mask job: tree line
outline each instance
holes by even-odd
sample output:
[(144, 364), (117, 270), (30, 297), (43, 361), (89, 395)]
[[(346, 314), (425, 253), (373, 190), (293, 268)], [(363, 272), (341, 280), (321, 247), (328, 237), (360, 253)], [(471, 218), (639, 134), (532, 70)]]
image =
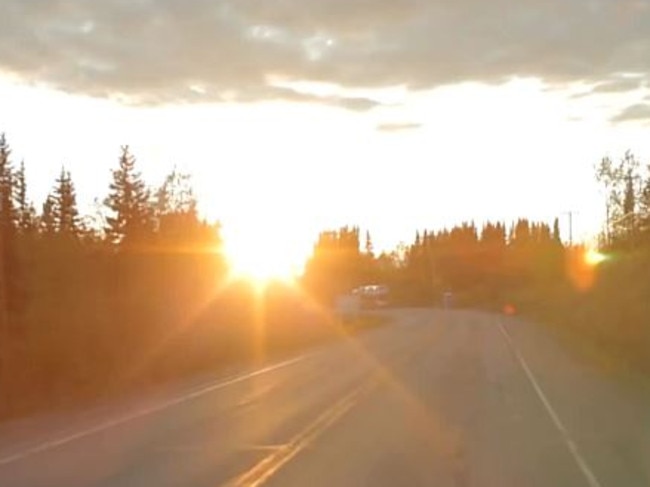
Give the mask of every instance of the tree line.
[[(125, 389), (209, 370), (223, 363), (250, 359), (332, 335), (335, 326), (313, 326), (314, 314), (305, 313), (313, 301), (304, 299), (304, 293), (276, 286), (265, 291), (262, 307), (256, 292), (243, 284), (228, 282), (228, 266), (222, 255), (220, 226), (200, 218), (190, 176), (173, 169), (158, 187), (149, 186), (138, 171), (136, 159), (127, 146), (120, 148), (101, 207), (100, 218), (89, 219), (80, 214), (73, 175), (63, 166), (40, 209), (30, 201), (24, 162), (16, 164), (5, 136), (0, 135), (0, 388), (3, 392), (0, 414), (16, 414), (71, 399), (93, 399)], [(551, 225), (522, 218), (514, 222), (463, 223), (450, 228), (417, 231), (412, 241), (390, 252), (376, 253), (370, 233), (349, 226), (320, 233), (299, 284), (319, 306), (325, 323), (332, 319), (321, 311), (330, 309), (337, 296), (361, 285), (379, 283), (390, 286), (393, 305), (439, 306), (442, 294), (451, 290), (458, 306), (500, 309), (505, 303), (525, 304), (543, 300), (551, 309), (555, 294), (561, 293), (564, 311), (588, 298), (588, 286), (576, 285), (576, 275), (580, 280), (582, 248), (563, 245), (557, 218)], [(597, 177), (606, 192), (607, 221), (601, 239), (602, 247), (614, 249), (640, 249), (650, 240), (650, 170), (643, 171), (636, 158), (628, 153), (616, 164), (605, 158), (597, 167)]]
[(596, 179), (600, 183), (604, 193), (606, 222), (600, 239), (602, 248), (630, 248), (647, 245), (650, 241), (650, 164), (643, 166), (639, 160), (631, 151), (628, 151), (617, 162), (609, 157), (603, 157), (596, 167)]
[[(70, 172), (63, 167), (39, 210), (30, 200), (24, 162), (15, 165), (7, 138), (0, 134), (0, 388), (2, 392), (0, 414), (32, 408), (70, 396), (91, 397), (134, 382), (136, 377), (174, 374), (174, 369), (198, 367), (198, 362), (190, 364), (182, 356), (189, 341), (179, 345), (182, 327), (196, 322), (205, 311), (228, 270), (222, 256), (219, 225), (200, 219), (189, 175), (173, 170), (158, 188), (148, 187), (137, 168), (136, 159), (127, 146), (121, 148), (104, 198), (100, 221), (90, 222), (79, 213), (75, 183)], [(162, 343), (176, 330), (175, 343)]]
[[(452, 291), (465, 305), (496, 307), (510, 301), (521, 300), (521, 295), (542, 292), (565, 285), (580, 291), (586, 286), (585, 276), (592, 273), (584, 265), (584, 244), (563, 244), (557, 217), (551, 225), (522, 218), (512, 223), (489, 222), (479, 225), (469, 221), (444, 230), (427, 230), (416, 232), (413, 241), (392, 252), (374, 255), (370, 235), (366, 233), (364, 240), (358, 227), (321, 232), (307, 265), (303, 282), (321, 301), (332, 303), (336, 295), (371, 282), (390, 284), (394, 302), (409, 305), (438, 304), (443, 292)], [(598, 241), (601, 251), (625, 251), (649, 249), (650, 245), (650, 165), (643, 166), (634, 154), (628, 150), (617, 162), (606, 156), (595, 167), (595, 177), (604, 191), (604, 225)]]
[(468, 306), (498, 306), (513, 298), (511, 294), (523, 287), (542, 285), (559, 279), (565, 272), (565, 248), (561, 241), (558, 219), (550, 226), (546, 223), (520, 219), (508, 227), (504, 222), (488, 222), (479, 227), (474, 222), (468, 222), (443, 230), (426, 230), (416, 233), (413, 241), (399, 250), (374, 256), (370, 234), (366, 233), (364, 246), (361, 241), (359, 228), (344, 227), (337, 231), (322, 232), (315, 245), (313, 254), (306, 267), (303, 284), (325, 302), (332, 303), (336, 296), (364, 284), (380, 283), (390, 285), (393, 303), (407, 305), (438, 305), (443, 293), (449, 291), (457, 295), (457, 303)]
[(198, 216), (196, 199), (192, 188), (190, 175), (179, 172), (175, 169), (166, 177), (162, 185), (154, 191), (148, 187), (136, 167), (136, 160), (127, 146), (122, 146), (117, 166), (113, 171), (107, 195), (103, 202), (105, 218), (102, 227), (85, 223), (79, 214), (75, 186), (70, 172), (63, 167), (39, 213), (28, 197), (24, 160), (17, 169), (12, 165), (11, 150), (4, 134), (0, 134), (0, 226), (4, 240), (9, 248), (14, 239), (37, 237), (44, 239), (53, 237), (97, 243), (101, 241), (121, 249), (132, 249), (140, 245), (165, 244), (178, 244), (185, 240), (192, 242), (200, 241), (208, 245), (219, 246), (219, 226), (212, 226)]

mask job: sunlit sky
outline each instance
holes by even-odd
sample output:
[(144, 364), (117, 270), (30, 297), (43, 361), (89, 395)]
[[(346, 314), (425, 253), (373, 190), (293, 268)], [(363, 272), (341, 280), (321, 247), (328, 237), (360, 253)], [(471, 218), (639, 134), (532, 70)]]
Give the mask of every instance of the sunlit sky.
[(650, 157), (650, 91), (647, 86), (650, 69), (650, 2), (636, 0), (555, 2), (527, 0), (514, 6), (504, 0), (443, 2), (411, 0), (339, 0), (231, 1), (29, 1), (3, 1), (6, 28), (0, 29), (0, 131), (6, 132), (15, 163), (25, 159), (33, 201), (40, 206), (63, 163), (72, 172), (83, 211), (91, 212), (94, 197), (104, 198), (122, 144), (129, 144), (147, 181), (157, 186), (174, 165), (192, 174), (203, 215), (221, 221), (232, 246), (263, 241), (271, 255), (288, 255), (297, 263), (309, 252), (318, 231), (350, 223), (370, 230), (379, 251), (412, 239), (416, 229), (438, 228), (465, 220), (512, 219), (523, 216), (550, 221), (559, 216), (567, 238), (567, 211), (574, 211), (575, 239), (588, 238), (598, 230), (604, 207), (593, 177), (593, 165), (606, 154), (618, 159), (629, 148), (645, 163)]

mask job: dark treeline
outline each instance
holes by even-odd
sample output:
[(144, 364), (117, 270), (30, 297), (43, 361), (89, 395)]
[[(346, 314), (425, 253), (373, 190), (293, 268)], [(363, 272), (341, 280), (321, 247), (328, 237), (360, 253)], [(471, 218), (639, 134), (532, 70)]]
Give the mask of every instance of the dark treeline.
[(642, 166), (638, 158), (628, 150), (617, 163), (608, 157), (602, 159), (596, 169), (596, 177), (605, 193), (605, 204), (606, 222), (604, 230), (601, 236), (601, 247), (618, 250), (640, 248), (650, 246), (650, 165)]
[(513, 299), (513, 291), (556, 282), (565, 275), (565, 249), (561, 241), (557, 219), (552, 228), (547, 224), (520, 219), (510, 227), (500, 223), (487, 223), (478, 229), (474, 223), (467, 223), (446, 230), (417, 232), (414, 241), (404, 249), (375, 257), (370, 235), (366, 233), (365, 242), (361, 242), (358, 228), (342, 228), (337, 232), (323, 232), (315, 246), (313, 255), (307, 265), (304, 280), (305, 286), (326, 302), (331, 302), (335, 296), (362, 284), (379, 283), (390, 285), (393, 303), (403, 305), (438, 305), (444, 292), (451, 291), (459, 305), (497, 307)]
[(30, 201), (24, 163), (16, 164), (4, 136), (0, 136), (0, 415), (12, 415), (60, 405), (75, 404), (151, 384), (186, 377), (238, 361), (250, 361), (338, 335), (339, 331), (326, 311), (337, 296), (363, 284), (388, 284), (394, 305), (423, 306), (439, 305), (443, 292), (452, 291), (456, 305), (499, 309), (507, 303), (548, 321), (561, 323), (596, 342), (618, 342), (617, 349), (634, 348), (640, 357), (650, 344), (647, 322), (648, 265), (650, 261), (650, 180), (629, 153), (616, 165), (606, 158), (598, 168), (597, 176), (607, 191), (608, 218), (601, 245), (620, 257), (595, 274), (583, 264), (583, 248), (562, 246), (557, 219), (553, 225), (521, 219), (516, 222), (467, 223), (445, 230), (416, 232), (414, 241), (394, 251), (377, 255), (370, 235), (353, 226), (321, 233), (305, 269), (301, 290), (275, 285), (260, 293), (254, 287), (228, 280), (228, 265), (223, 257), (219, 225), (201, 220), (189, 176), (173, 170), (158, 187), (150, 187), (139, 174), (135, 158), (125, 146), (119, 153), (97, 215), (87, 218), (79, 213), (73, 175), (63, 167), (40, 209)]
[(126, 147), (122, 148), (105, 197), (104, 226), (88, 225), (79, 213), (74, 182), (71, 173), (62, 168), (39, 212), (29, 200), (24, 164), (13, 166), (9, 146), (3, 135), (0, 141), (0, 243), (2, 250), (0, 274), (0, 365), (3, 413), (38, 406), (44, 401), (55, 402), (71, 395), (90, 397), (126, 385), (152, 362), (148, 354), (160, 349), (162, 338), (169, 335), (171, 327), (189, 323), (209, 297), (226, 268), (219, 254), (220, 243), (219, 228), (200, 220), (187, 176), (173, 171), (155, 192), (146, 186), (136, 168), (135, 159)]
[[(278, 287), (268, 290), (263, 297), (264, 318), (259, 316), (259, 300), (251, 286), (227, 281), (228, 267), (223, 257), (219, 225), (201, 220), (189, 176), (173, 170), (158, 188), (150, 188), (139, 175), (135, 158), (126, 146), (121, 149), (102, 203), (101, 218), (86, 219), (79, 212), (73, 176), (63, 167), (42, 207), (37, 210), (29, 200), (24, 164), (14, 164), (6, 138), (0, 135), (0, 391), (0, 414), (20, 414), (31, 410), (71, 404), (207, 370), (234, 360), (253, 360), (282, 346), (296, 346), (307, 339), (305, 330), (293, 330), (301, 314), (296, 311), (297, 293)], [(256, 331), (263, 319), (266, 329), (262, 337)]]
[[(638, 158), (628, 151), (616, 161), (608, 157), (602, 159), (596, 168), (596, 178), (601, 183), (605, 198), (603, 206), (606, 221), (600, 239), (600, 247), (606, 258), (581, 285), (562, 285), (545, 294), (543, 302), (529, 300), (528, 309), (546, 323), (556, 325), (557, 330), (577, 343), (589, 353), (609, 366), (613, 365), (650, 373), (650, 250), (650, 164), (642, 165)], [(568, 283), (575, 284), (575, 279)]]

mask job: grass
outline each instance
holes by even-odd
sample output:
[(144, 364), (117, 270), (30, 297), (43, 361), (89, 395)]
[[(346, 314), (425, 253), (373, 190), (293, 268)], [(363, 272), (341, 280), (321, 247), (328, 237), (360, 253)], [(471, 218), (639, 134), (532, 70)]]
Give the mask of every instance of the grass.
[(592, 269), (582, 270), (593, 273), (582, 282), (578, 279), (569, 279), (560, 285), (547, 286), (521, 293), (518, 299), (520, 312), (544, 324), (556, 334), (560, 339), (583, 357), (610, 373), (640, 375), (650, 378), (650, 256), (647, 251), (624, 254), (613, 254), (607, 261)]
[[(5, 355), (11, 366), (5, 382), (7, 392), (0, 402), (0, 419), (31, 414), (46, 410), (66, 410), (84, 408), (91, 404), (209, 373), (228, 367), (266, 363), (322, 344), (335, 342), (381, 325), (387, 320), (377, 314), (365, 313), (352, 320), (343, 322), (335, 317), (330, 310), (318, 306), (296, 289), (280, 286), (270, 288), (262, 295), (247, 285), (235, 283), (221, 290), (216, 296), (206, 297), (188, 284), (175, 279), (174, 286), (147, 286), (148, 293), (137, 293), (122, 302), (117, 299), (118, 293), (92, 287), (84, 292), (82, 284), (54, 300), (52, 292), (43, 292), (28, 308)], [(99, 299), (120, 304), (116, 313)], [(77, 299), (84, 293), (94, 299)]]

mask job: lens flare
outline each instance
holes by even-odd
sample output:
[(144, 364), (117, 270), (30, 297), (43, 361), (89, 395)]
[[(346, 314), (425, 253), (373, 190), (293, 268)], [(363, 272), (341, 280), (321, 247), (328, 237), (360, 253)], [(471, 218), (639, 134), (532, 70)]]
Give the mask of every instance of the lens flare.
[(573, 249), (569, 249), (566, 254), (567, 260), (567, 269), (568, 277), (576, 288), (581, 291), (586, 291), (592, 288), (596, 281), (598, 273), (598, 267), (602, 262), (606, 260), (606, 256), (594, 248), (584, 247), (574, 247)]
[(588, 265), (593, 267), (598, 265), (607, 260), (607, 256), (596, 249), (591, 248), (587, 249), (584, 255), (584, 262)]

